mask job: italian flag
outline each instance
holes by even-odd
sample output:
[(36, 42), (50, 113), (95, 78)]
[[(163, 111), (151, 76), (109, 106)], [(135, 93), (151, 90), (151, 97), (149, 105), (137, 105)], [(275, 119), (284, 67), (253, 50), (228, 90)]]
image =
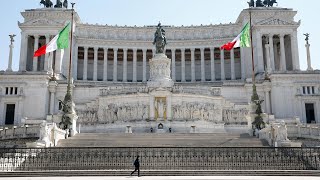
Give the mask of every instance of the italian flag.
[(251, 47), (250, 36), (250, 26), (248, 22), (244, 27), (239, 35), (232, 41), (227, 43), (222, 46), (221, 45), (221, 49), (227, 50), (231, 51), (230, 50), (237, 47)]
[(45, 45), (40, 48), (34, 53), (34, 57), (38, 57), (44, 55), (44, 54), (52, 52), (58, 49), (65, 49), (69, 47), (69, 39), (70, 27), (70, 23), (68, 23), (60, 33), (53, 38), (49, 43)]

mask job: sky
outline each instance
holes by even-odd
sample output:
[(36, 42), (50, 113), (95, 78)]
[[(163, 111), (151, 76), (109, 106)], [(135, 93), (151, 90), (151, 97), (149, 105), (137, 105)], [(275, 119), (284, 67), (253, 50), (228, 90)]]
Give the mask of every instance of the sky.
[[(235, 22), (238, 16), (243, 9), (248, 8), (247, 0), (73, 0), (76, 4), (75, 8), (83, 23), (96, 24), (121, 25), (134, 26), (155, 25), (160, 21), (165, 25), (172, 25), (179, 26), (215, 24)], [(298, 37), (300, 61), (301, 70), (307, 70), (307, 65), (305, 43), (303, 33), (310, 33), (311, 55), (312, 67), (315, 69), (320, 69), (320, 44), (315, 42), (320, 42), (320, 24), (315, 16), (319, 10), (320, 5), (320, 1), (311, 1), (291, 0), (278, 0), (278, 7), (292, 8), (294, 10), (299, 11), (295, 19), (297, 21), (301, 20), (302, 22), (298, 32)], [(9, 47), (10, 41), (9, 34), (16, 34), (14, 45), (13, 64), (13, 69), (18, 71), (18, 66), (20, 55), (20, 45), (21, 39), (20, 34), (20, 30), (18, 26), (18, 21), (23, 22), (23, 19), (20, 13), (27, 9), (31, 9), (42, 8), (39, 4), (40, 0), (18, 0), (17, 3), (12, 3), (13, 1), (6, 0), (1, 2), (2, 8), (0, 12), (0, 22), (1, 26), (0, 35), (0, 70), (7, 69), (9, 53)], [(55, 4), (56, 0), (51, 0)]]

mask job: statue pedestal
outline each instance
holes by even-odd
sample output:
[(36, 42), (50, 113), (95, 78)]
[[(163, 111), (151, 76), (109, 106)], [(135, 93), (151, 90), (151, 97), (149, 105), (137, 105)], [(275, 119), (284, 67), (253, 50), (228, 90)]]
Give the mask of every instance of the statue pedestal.
[(151, 59), (150, 60), (150, 78), (147, 84), (149, 88), (172, 88), (174, 84), (174, 83), (171, 78), (171, 68), (170, 70), (171, 64), (171, 60), (164, 54), (157, 54)]

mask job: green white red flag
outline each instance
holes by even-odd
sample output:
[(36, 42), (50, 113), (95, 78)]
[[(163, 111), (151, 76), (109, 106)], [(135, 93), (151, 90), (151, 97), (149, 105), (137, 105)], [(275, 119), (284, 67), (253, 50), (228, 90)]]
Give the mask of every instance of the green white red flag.
[(234, 48), (239, 47), (251, 47), (250, 34), (250, 25), (248, 22), (244, 27), (239, 35), (232, 41), (227, 43), (222, 46), (221, 45), (221, 49), (225, 50), (229, 50), (229, 51)]
[(52, 52), (58, 49), (65, 49), (69, 47), (69, 39), (70, 27), (70, 23), (69, 23), (62, 29), (59, 34), (54, 37), (49, 43), (45, 45), (40, 48), (34, 53), (34, 57), (42, 56), (43, 55), (47, 53)]

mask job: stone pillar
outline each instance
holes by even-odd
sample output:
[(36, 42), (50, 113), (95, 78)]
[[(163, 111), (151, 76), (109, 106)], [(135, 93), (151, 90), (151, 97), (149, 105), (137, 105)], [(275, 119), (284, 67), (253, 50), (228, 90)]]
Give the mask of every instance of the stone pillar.
[(183, 47), (181, 50), (181, 82), (186, 82), (185, 73), (185, 50)]
[(151, 95), (150, 95), (149, 99), (150, 107), (150, 117), (149, 115), (150, 119), (150, 120), (154, 120), (155, 118), (155, 97)]
[(147, 57), (146, 52), (147, 54), (147, 49), (143, 49), (142, 52), (143, 50), (143, 82), (147, 82), (147, 75), (146, 77), (147, 71), (147, 67), (146, 69), (147, 63), (147, 58), (146, 60)]
[(167, 99), (167, 118), (168, 120), (172, 120), (172, 96), (168, 96)]
[(224, 52), (223, 48), (220, 52), (221, 66), (221, 81), (224, 81), (226, 79), (225, 76), (225, 71), (224, 62), (225, 64), (224, 59)]
[[(44, 66), (44, 71), (48, 71), (49, 70), (50, 72), (49, 66), (48, 66), (50, 62), (49, 61), (49, 57), (50, 53), (46, 53), (45, 55)], [(46, 35), (45, 37), (46, 39), (46, 43), (47, 45), (50, 41), (50, 35)]]
[(294, 58), (293, 59), (294, 63), (293, 63), (294, 65), (293, 70), (300, 70), (299, 54), (298, 41), (297, 34), (297, 30), (294, 30), (293, 35), (292, 33), (291, 40), (292, 54)]
[(258, 58), (256, 62), (256, 64), (258, 68), (257, 68), (256, 72), (264, 72), (264, 68), (263, 53), (262, 38), (261, 34), (259, 33), (257, 33), (257, 52), (254, 53), (256, 53)]
[(10, 49), (9, 52), (8, 67), (6, 71), (8, 72), (12, 72), (12, 58), (13, 50), (14, 46), (12, 41), (9, 46)]
[(98, 47), (94, 47), (94, 61), (93, 76), (93, 81), (97, 81), (98, 69)]
[(244, 48), (242, 47), (240, 47), (241, 59), (240, 64), (241, 62), (241, 79), (244, 80), (246, 79), (246, 61), (244, 52)]
[(75, 45), (74, 47), (73, 56), (73, 61), (72, 59), (73, 67), (73, 78), (74, 80), (78, 80), (78, 46)]
[(284, 39), (284, 35), (282, 34), (280, 34), (280, 47), (281, 55), (280, 59), (281, 57), (280, 63), (281, 61), (280, 65), (280, 69), (281, 71), (285, 71), (287, 70), (286, 67), (286, 61), (285, 48)]
[(103, 70), (104, 68), (103, 75), (103, 81), (108, 81), (108, 48), (104, 48), (104, 66)]
[(193, 47), (191, 50), (191, 82), (196, 82), (195, 71), (195, 50)]
[(123, 50), (123, 82), (127, 82), (127, 55), (128, 49), (126, 48), (124, 49)]
[(117, 82), (118, 81), (117, 76), (117, 72), (118, 58), (117, 60), (118, 56), (117, 58), (118, 48), (113, 48), (114, 52), (114, 58), (113, 73), (113, 82)]
[(175, 83), (176, 79), (176, 67), (175, 58), (175, 54), (176, 50), (174, 49), (171, 50), (172, 54), (172, 79)]
[(205, 61), (204, 52), (204, 48), (200, 48), (201, 54), (201, 81), (204, 82), (206, 81), (205, 74)]
[[(38, 44), (39, 46), (39, 36), (38, 35), (34, 35), (34, 40), (35, 38), (34, 45), (34, 52), (38, 50), (39, 49)], [(38, 57), (34, 57), (33, 60), (33, 71), (37, 71), (38, 61)]]
[(63, 56), (61, 55), (65, 54), (61, 52), (65, 50), (56, 50), (56, 54), (55, 67), (55, 72), (56, 74), (60, 74), (62, 72), (61, 70), (61, 66), (63, 58)]
[(214, 48), (210, 48), (210, 52), (211, 62), (211, 81), (215, 81), (216, 80), (215, 73), (215, 62), (214, 51), (215, 49)]
[(270, 91), (268, 90), (266, 90), (265, 93), (265, 97), (266, 109), (266, 113), (270, 114), (271, 112), (270, 96)]
[(275, 62), (274, 47), (273, 36), (274, 36), (273, 34), (269, 34), (269, 42), (270, 56), (271, 68), (274, 72), (275, 68)]
[(133, 82), (137, 82), (137, 50), (135, 47), (133, 50)]
[(50, 105), (49, 114), (52, 115), (54, 114), (55, 100), (56, 86), (57, 88), (58, 83), (55, 81), (50, 81), (49, 84), (50, 100)]
[(270, 54), (270, 45), (269, 44), (265, 44), (266, 58), (267, 66), (267, 70), (266, 70), (269, 75), (272, 71), (271, 65)]
[(234, 49), (231, 49), (230, 53), (231, 59), (231, 80), (235, 80), (236, 79), (235, 74), (235, 62), (234, 53)]
[(310, 50), (310, 44), (308, 43), (304, 46), (306, 47), (307, 55), (307, 64), (308, 66), (307, 71), (313, 71), (313, 69), (311, 65), (311, 61)]
[(27, 35), (23, 32), (21, 32), (21, 41), (20, 56), (19, 67), (19, 71), (26, 71), (27, 58), (28, 40), (28, 35)]
[(88, 47), (84, 47), (84, 57), (83, 72), (83, 80), (85, 80), (86, 82), (87, 78), (87, 72), (88, 58)]

